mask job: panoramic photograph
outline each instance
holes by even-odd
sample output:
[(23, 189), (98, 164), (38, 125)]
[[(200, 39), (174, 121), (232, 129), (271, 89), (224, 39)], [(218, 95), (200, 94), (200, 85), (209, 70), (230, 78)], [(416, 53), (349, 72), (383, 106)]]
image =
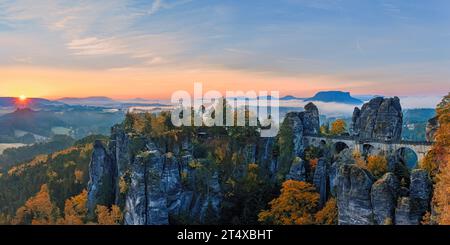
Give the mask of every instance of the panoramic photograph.
[(117, 231), (112, 225), (124, 227), (139, 225), (143, 234), (171, 231), (160, 239), (208, 242), (216, 240), (275, 240), (297, 235), (312, 225), (317, 235), (344, 226), (343, 232), (358, 233), (355, 227), (378, 226), (408, 226), (411, 234), (419, 234), (422, 226), (450, 225), (450, 0), (207, 0), (106, 0), (90, 1), (40, 0), (0, 0), (0, 231), (30, 227), (26, 231), (71, 227)]

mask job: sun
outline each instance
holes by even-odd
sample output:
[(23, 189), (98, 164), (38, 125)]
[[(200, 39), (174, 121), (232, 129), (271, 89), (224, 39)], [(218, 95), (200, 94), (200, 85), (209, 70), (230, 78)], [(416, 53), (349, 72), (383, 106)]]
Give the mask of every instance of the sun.
[(28, 98), (24, 95), (20, 95), (19, 98), (20, 101), (26, 101), (27, 99)]

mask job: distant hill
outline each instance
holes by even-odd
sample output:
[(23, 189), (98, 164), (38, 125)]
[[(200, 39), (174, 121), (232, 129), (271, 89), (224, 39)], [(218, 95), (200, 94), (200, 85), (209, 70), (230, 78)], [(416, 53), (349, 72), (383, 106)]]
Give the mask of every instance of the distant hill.
[(50, 136), (52, 131), (52, 127), (64, 127), (65, 123), (57, 117), (53, 112), (41, 111), (35, 111), (31, 109), (27, 108), (25, 109), (18, 109), (12, 113), (6, 114), (0, 117), (0, 135), (16, 136), (14, 132), (18, 130), (30, 133), (45, 136)]
[(80, 98), (68, 97), (59, 99), (56, 101), (62, 102), (66, 104), (73, 105), (96, 105), (94, 106), (116, 104), (121, 103), (112, 99), (108, 97), (98, 96), (96, 97), (88, 97)]
[[(64, 103), (62, 103), (58, 101), (53, 101), (45, 99), (39, 98), (28, 98), (26, 103), (27, 107), (34, 108), (40, 108), (52, 106), (64, 106)], [(12, 97), (0, 97), (0, 107), (17, 107), (19, 103), (18, 98)]]
[(335, 91), (321, 91), (323, 92), (319, 92), (314, 96), (304, 100), (307, 101), (311, 101), (330, 102), (341, 103), (346, 104), (359, 105), (363, 103), (364, 102), (351, 96), (349, 92)]
[(36, 140), (41, 136), (48, 138), (57, 134), (67, 134), (77, 139), (93, 134), (109, 134), (111, 126), (123, 121), (124, 115), (124, 111), (120, 110), (109, 112), (103, 108), (99, 107), (73, 106), (69, 106), (63, 110), (53, 111), (25, 109), (19, 109), (11, 113), (0, 116), (0, 143), (34, 143), (33, 136)]
[(281, 97), (280, 100), (302, 100), (305, 98), (301, 98), (290, 95), (286, 95), (288, 96)]

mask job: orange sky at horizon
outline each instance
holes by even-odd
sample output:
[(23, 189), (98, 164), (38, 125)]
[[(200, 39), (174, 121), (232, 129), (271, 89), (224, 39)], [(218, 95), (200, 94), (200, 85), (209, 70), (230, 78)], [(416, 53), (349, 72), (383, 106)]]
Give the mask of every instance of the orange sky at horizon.
[[(349, 91), (353, 94), (362, 94), (367, 93), (367, 87), (374, 84), (360, 81), (343, 83), (340, 79), (327, 76), (284, 77), (269, 73), (230, 70), (224, 69), (179, 69), (167, 70), (161, 69), (147, 70), (135, 68), (125, 69), (97, 70), (77, 70), (30, 67), (1, 67), (0, 72), (1, 76), (0, 89), (0, 96), (18, 97), (24, 95), (30, 98), (35, 97), (54, 99), (65, 97), (76, 97), (105, 96), (117, 99), (145, 98), (150, 99), (169, 99), (174, 91), (183, 90), (193, 93), (194, 82), (199, 82), (203, 83), (203, 91), (217, 90), (223, 93), (227, 91), (279, 91), (281, 96), (290, 95), (302, 97), (313, 96), (317, 91), (333, 90)], [(373, 91), (369, 91), (374, 94), (381, 93), (374, 89), (386, 89), (375, 86)]]

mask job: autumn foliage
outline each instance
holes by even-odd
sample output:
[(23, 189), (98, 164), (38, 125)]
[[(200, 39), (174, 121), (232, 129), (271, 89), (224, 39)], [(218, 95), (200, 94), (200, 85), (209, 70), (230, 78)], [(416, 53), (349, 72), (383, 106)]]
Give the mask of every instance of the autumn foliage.
[(388, 170), (388, 163), (386, 157), (379, 155), (371, 155), (367, 157), (367, 169), (377, 178), (379, 178), (383, 176)]
[(42, 185), (40, 190), (37, 194), (26, 201), (25, 205), (21, 207), (17, 210), (15, 219), (13, 220), (13, 224), (23, 224), (42, 225), (46, 225), (55, 224), (58, 217), (59, 212), (56, 206), (51, 202), (48, 187), (45, 183), (44, 185)]
[(325, 205), (322, 210), (321, 210), (315, 214), (315, 220), (316, 224), (325, 225), (337, 225), (338, 218), (338, 214), (337, 203), (335, 198), (330, 198)]
[(117, 225), (121, 224), (123, 217), (122, 212), (121, 212), (119, 207), (115, 205), (114, 205), (110, 208), (109, 208), (105, 206), (98, 205), (96, 209), (96, 212), (98, 224), (103, 225)]
[(437, 114), (439, 123), (439, 127), (435, 135), (435, 142), (431, 150), (427, 155), (425, 161), (429, 167), (433, 165), (431, 174), (433, 175), (433, 171), (437, 172), (435, 180), (436, 182), (433, 200), (435, 208), (436, 214), (435, 220), (442, 225), (450, 225), (450, 95), (449, 93), (437, 107)]
[(88, 211), (86, 206), (88, 193), (85, 189), (79, 195), (69, 198), (65, 203), (64, 214), (64, 218), (59, 220), (58, 222), (59, 224), (72, 225), (80, 225), (85, 223), (86, 221), (86, 216)]
[(288, 180), (283, 183), (280, 196), (270, 202), (270, 209), (263, 211), (259, 214), (259, 221), (265, 224), (284, 225), (303, 225), (314, 224), (315, 220), (314, 215), (318, 208), (319, 196), (314, 186), (308, 183), (299, 181)]
[(333, 135), (340, 135), (346, 132), (346, 123), (345, 121), (341, 119), (338, 119), (331, 124), (330, 134)]

